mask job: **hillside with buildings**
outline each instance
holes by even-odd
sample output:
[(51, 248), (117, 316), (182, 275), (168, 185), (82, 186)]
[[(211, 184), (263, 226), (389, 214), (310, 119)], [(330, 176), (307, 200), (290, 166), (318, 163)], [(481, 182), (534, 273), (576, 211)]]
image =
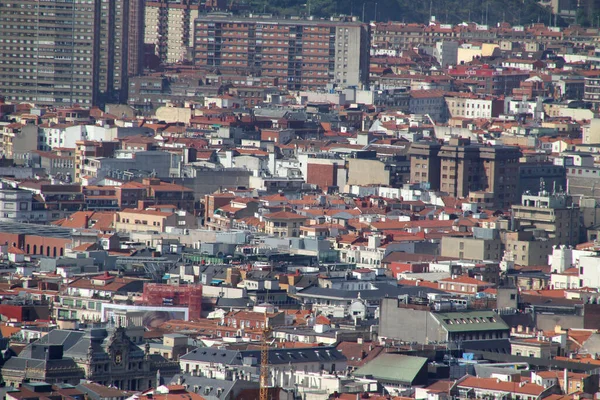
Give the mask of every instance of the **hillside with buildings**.
[(598, 1), (379, 1), (371, 3), (279, 0), (260, 4), (221, 0), (1, 0), (0, 11), (0, 399), (17, 400), (600, 400), (600, 26), (592, 27)]

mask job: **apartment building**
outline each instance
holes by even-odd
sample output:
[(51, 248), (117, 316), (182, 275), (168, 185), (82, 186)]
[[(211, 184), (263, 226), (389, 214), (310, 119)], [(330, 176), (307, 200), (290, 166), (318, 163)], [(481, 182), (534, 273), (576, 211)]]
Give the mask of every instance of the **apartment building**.
[(590, 71), (585, 73), (584, 78), (584, 93), (583, 100), (588, 102), (592, 102), (597, 108), (600, 103), (600, 72), (596, 71)]
[(265, 223), (265, 233), (277, 237), (286, 238), (299, 236), (300, 227), (307, 221), (307, 218), (301, 215), (285, 211), (281, 211), (265, 215), (262, 217)]
[(233, 17), (229, 15), (214, 14), (196, 19), (194, 34), (195, 65), (207, 69), (218, 69), (223, 72), (244, 73), (277, 79), (279, 86), (292, 90), (303, 90), (321, 88), (331, 82), (345, 86), (366, 86), (368, 82), (369, 46), (369, 25), (354, 21), (332, 20), (328, 21), (318, 20), (246, 18)]
[(517, 188), (519, 159), (521, 153), (517, 147), (503, 146), (484, 146), (477, 144), (471, 144), (470, 139), (452, 138), (447, 145), (424, 143), (414, 143), (410, 150), (411, 160), (411, 182), (418, 183), (424, 183), (432, 189), (447, 192), (451, 197), (468, 198), (471, 192), (482, 191), (494, 193), (494, 203), (496, 207), (508, 207), (518, 200)]
[(69, 106), (76, 104), (89, 106), (108, 100), (123, 100), (126, 93), (128, 75), (141, 73), (143, 66), (143, 16), (144, 0), (55, 0), (42, 2), (35, 0), (0, 1), (0, 75), (4, 78), (0, 83), (0, 94), (10, 101), (28, 101), (38, 105)]
[(75, 182), (82, 182), (83, 173), (85, 166), (91, 161), (89, 160), (98, 157), (112, 157), (115, 151), (119, 146), (120, 142), (105, 142), (84, 140), (76, 141), (75, 154)]
[(198, 16), (198, 5), (189, 0), (160, 0), (156, 1), (148, 1), (145, 5), (145, 25), (154, 29), (147, 29), (144, 34), (144, 43), (154, 46), (155, 53), (163, 63), (171, 64), (191, 59), (193, 44), (194, 21)]
[(444, 97), (450, 118), (460, 117), (465, 118), (483, 118), (488, 119), (499, 116), (503, 111), (504, 104), (503, 100), (499, 100), (491, 97), (481, 97), (471, 93), (452, 93)]
[(98, 52), (98, 93), (102, 102), (109, 101), (123, 102), (127, 99), (128, 77), (143, 73), (144, 21), (144, 12), (145, 0), (101, 0), (99, 47)]
[(97, 79), (97, 60), (96, 33), (99, 29), (100, 2), (77, 0), (68, 1), (60, 0), (42, 2), (35, 0), (0, 1), (0, 74), (3, 78), (0, 82), (0, 94), (10, 101), (27, 101), (42, 105), (62, 106), (75, 104), (90, 105), (95, 103), (95, 83)]
[(125, 210), (115, 213), (115, 230), (119, 232), (165, 232), (166, 227), (177, 227), (177, 219), (175, 214), (171, 212), (166, 212), (155, 210), (125, 209)]
[(12, 159), (15, 164), (20, 165), (28, 164), (30, 158), (29, 153), (38, 149), (38, 128), (36, 125), (32, 124), (10, 123), (1, 127), (0, 136), (1, 153), (8, 159)]
[(33, 209), (33, 194), (26, 190), (10, 188), (3, 184), (0, 184), (0, 221), (7, 221), (31, 223), (34, 222), (46, 222), (46, 213), (42, 210), (36, 213)]
[(544, 231), (551, 244), (574, 245), (579, 244), (580, 226), (580, 211), (579, 207), (573, 204), (572, 196), (562, 193), (549, 193), (543, 190), (539, 194), (535, 195), (527, 194), (523, 195), (521, 205), (512, 205), (512, 213), (516, 223), (515, 228), (521, 230), (529, 230), (533, 229)]
[(419, 183), (426, 188), (430, 188), (434, 190), (439, 190), (440, 186), (440, 164), (439, 151), (442, 145), (438, 143), (422, 142), (414, 142), (410, 148), (410, 159), (411, 163), (410, 170), (410, 181), (414, 183)]
[(194, 210), (195, 197), (192, 190), (184, 186), (168, 182), (162, 181), (156, 178), (143, 178), (142, 182), (132, 181), (123, 184), (115, 189), (119, 207), (138, 206), (141, 202), (146, 206), (164, 205), (172, 205), (179, 209), (190, 211)]

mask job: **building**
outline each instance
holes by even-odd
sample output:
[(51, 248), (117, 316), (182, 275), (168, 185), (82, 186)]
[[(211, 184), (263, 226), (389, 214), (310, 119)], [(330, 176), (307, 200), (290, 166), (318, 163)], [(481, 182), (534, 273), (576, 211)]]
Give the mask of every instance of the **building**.
[(100, 142), (83, 140), (76, 142), (75, 155), (75, 182), (81, 182), (82, 180), (84, 168), (89, 163), (89, 159), (100, 157), (111, 157), (119, 146), (119, 142)]
[[(8, 100), (15, 101), (27, 101), (38, 105), (69, 106), (75, 103), (90, 106), (96, 102), (97, 66), (97, 33), (100, 29), (100, 2), (95, 2), (90, 6), (83, 7), (77, 2), (46, 1), (41, 3), (36, 0), (16, 0), (9, 2), (0, 2), (0, 11), (3, 21), (0, 31), (0, 36), (3, 40), (0, 44), (0, 74), (3, 78), (0, 84), (0, 94)], [(26, 45), (16, 47), (17, 40)]]
[(198, 5), (189, 0), (170, 1), (164, 0), (158, 0), (154, 1), (147, 1), (145, 5), (145, 26), (154, 28), (145, 30), (144, 35), (144, 43), (153, 46), (155, 53), (163, 63), (172, 64), (186, 60), (192, 60), (191, 56), (194, 45), (194, 21), (198, 16)]
[(176, 306), (187, 306), (189, 309), (189, 319), (198, 319), (201, 317), (202, 305), (202, 286), (197, 286), (189, 285), (173, 286), (165, 284), (149, 283), (145, 283), (143, 290), (143, 294), (142, 298), (145, 305), (161, 306), (166, 304)]
[(440, 164), (439, 151), (441, 148), (441, 144), (437, 143), (421, 142), (414, 142), (410, 148), (410, 159), (411, 163), (410, 170), (411, 175), (409, 180), (413, 183), (420, 183), (423, 188), (428, 189), (439, 190), (440, 186)]
[(462, 295), (474, 296), (478, 293), (494, 286), (492, 283), (486, 282), (467, 276), (459, 276), (439, 280), (439, 286), (440, 290)]
[(552, 394), (560, 394), (560, 388), (556, 385), (549, 388), (525, 381), (517, 382), (503, 381), (494, 377), (492, 378), (483, 378), (467, 375), (455, 383), (451, 390), (452, 398), (464, 399), (471, 398), (501, 398), (509, 400), (523, 399), (532, 400), (537, 400), (545, 398)]
[(441, 243), (441, 255), (444, 257), (451, 257), (460, 259), (479, 260), (500, 260), (503, 253), (503, 246), (500, 239), (489, 239), (465, 237), (461, 237), (443, 236)]
[(102, 9), (100, 15), (100, 33), (98, 53), (98, 93), (100, 102), (123, 102), (127, 99), (128, 87), (128, 77), (138, 75), (143, 72), (144, 18), (144, 12), (145, 0), (102, 0)]
[[(237, 373), (238, 379), (254, 381), (258, 379), (261, 362), (261, 350), (231, 350), (199, 347), (180, 357), (181, 372), (197, 376), (218, 378), (231, 380), (232, 374)], [(332, 346), (320, 346), (318, 347), (275, 349), (268, 350), (270, 371), (269, 378), (269, 386), (287, 386), (284, 382), (284, 378), (289, 378), (288, 374), (290, 367), (299, 371), (320, 373), (325, 372), (332, 373), (347, 370), (347, 359), (339, 350)]]
[(33, 124), (28, 124), (12, 123), (2, 127), (0, 143), (2, 147), (2, 154), (7, 158), (13, 160), (14, 163), (18, 165), (27, 165), (31, 166), (30, 161), (30, 152), (33, 151), (38, 150), (38, 126)]
[(505, 209), (518, 200), (517, 193), (517, 187), (519, 172), (519, 159), (521, 152), (517, 147), (503, 146), (485, 146), (471, 143), (469, 139), (453, 138), (445, 145), (422, 143), (416, 142), (410, 149), (411, 161), (411, 183), (424, 183), (430, 190), (440, 190), (447, 193), (452, 197), (467, 198), (471, 192), (482, 191), (494, 193), (494, 206)]
[(480, 96), (470, 93), (452, 93), (445, 96), (446, 106), (447, 106), (450, 118), (462, 117), (463, 118), (481, 118), (490, 119), (499, 115), (504, 111), (504, 101), (489, 97)]
[[(37, 105), (70, 106), (76, 104), (89, 107), (99, 101), (114, 100), (124, 100), (127, 92), (127, 79), (129, 75), (141, 73), (143, 66), (143, 14), (144, 0), (106, 0), (83, 4), (83, 0), (77, 1), (46, 1), (41, 3), (35, 0), (18, 0), (0, 3), (0, 10), (4, 23), (0, 29), (0, 37), (5, 39), (0, 45), (0, 73), (4, 78), (0, 84), (0, 92), (7, 100), (32, 102)], [(11, 41), (13, 36), (29, 46), (14, 47)], [(29, 16), (23, 19), (24, 11)]]
[(344, 86), (368, 86), (369, 44), (369, 28), (367, 24), (353, 21), (348, 22), (340, 20), (326, 21), (321, 20), (245, 18), (219, 14), (211, 14), (196, 19), (194, 34), (194, 62), (196, 66), (208, 69), (216, 68), (223, 73), (230, 72), (273, 78), (277, 80), (278, 85), (291, 90), (302, 90), (324, 88), (329, 82)]
[(167, 227), (177, 228), (178, 226), (176, 213), (152, 209), (130, 209), (128, 208), (115, 213), (114, 222), (115, 231), (120, 232), (165, 232)]
[(545, 338), (516, 338), (510, 340), (511, 346), (511, 354), (518, 356), (531, 357), (549, 359), (553, 358), (558, 355), (560, 344)]
[(302, 153), (297, 156), (300, 163), (300, 169), (303, 175), (305, 182), (311, 184), (318, 186), (321, 190), (325, 191), (331, 187), (342, 188), (346, 185), (347, 177), (346, 160), (334, 153), (320, 152), (312, 152), (308, 153)]
[[(5, 184), (0, 184), (0, 221), (10, 221), (24, 223), (33, 223), (38, 222), (43, 223), (47, 222), (47, 212), (41, 207), (37, 207), (38, 205), (33, 199), (33, 194), (28, 190), (8, 188)], [(39, 208), (34, 211), (34, 207)], [(43, 206), (41, 203), (39, 206)]]
[(380, 384), (386, 386), (392, 386), (399, 389), (409, 389), (417, 385), (423, 385), (427, 384), (427, 366), (428, 362), (427, 358), (421, 357), (416, 357), (400, 354), (384, 353), (369, 361), (363, 366), (354, 371), (353, 375), (359, 377), (371, 379), (375, 379)]
[(444, 96), (445, 91), (437, 89), (431, 90), (411, 90), (409, 94), (410, 97), (409, 102), (409, 112), (412, 114), (418, 114), (427, 115), (436, 122), (443, 122), (447, 120), (448, 115), (447, 108)]
[(584, 101), (593, 103), (595, 105), (596, 109), (600, 103), (600, 72), (595, 71), (591, 71), (584, 76), (584, 92), (583, 99)]
[(35, 342), (26, 346), (17, 357), (13, 357), (6, 361), (2, 368), (3, 379), (9, 385), (17, 386), (27, 378), (33, 381), (52, 383), (70, 383), (76, 385), (80, 383), (80, 378), (126, 390), (145, 390), (156, 386), (157, 370), (164, 377), (173, 376), (180, 371), (177, 362), (169, 362), (159, 355), (151, 355), (146, 351), (140, 349), (125, 333), (125, 328), (106, 329), (93, 328), (85, 331), (53, 330)]
[(168, 182), (162, 181), (156, 178), (144, 178), (141, 182), (131, 181), (115, 188), (119, 206), (123, 208), (127, 207), (138, 206), (152, 207), (163, 205), (172, 205), (179, 209), (190, 211), (194, 211), (195, 199), (194, 194), (192, 190), (184, 186)]
[(300, 233), (300, 228), (307, 220), (306, 216), (286, 211), (281, 211), (265, 215), (262, 217), (265, 223), (265, 233), (272, 236), (284, 238), (293, 237), (298, 237)]
[(35, 399), (47, 399), (51, 398), (57, 400), (85, 400), (85, 393), (74, 386), (69, 384), (51, 384), (43, 382), (23, 382), (19, 387), (6, 392), (5, 399), (10, 400)]
[(550, 193), (543, 190), (537, 195), (523, 194), (521, 205), (512, 205), (512, 212), (516, 223), (515, 230), (531, 230), (533, 229), (544, 232), (551, 245), (578, 245), (580, 236), (580, 211), (579, 207), (574, 205), (572, 197), (564, 193)]
[(460, 341), (465, 345), (467, 341), (480, 341), (481, 349), (485, 348), (486, 342), (490, 343), (491, 348), (497, 347), (497, 339), (508, 339), (510, 332), (510, 328), (495, 312), (487, 310), (436, 311), (434, 306), (414, 304), (401, 298), (383, 298), (381, 302), (379, 337), (402, 340), (412, 342), (425, 343), (434, 341), (441, 342), (451, 342), (449, 346)]

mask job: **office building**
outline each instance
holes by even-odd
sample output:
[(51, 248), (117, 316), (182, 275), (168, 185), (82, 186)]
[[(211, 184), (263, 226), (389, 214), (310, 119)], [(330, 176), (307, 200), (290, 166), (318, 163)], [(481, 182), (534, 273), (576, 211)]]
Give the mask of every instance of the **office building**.
[(277, 79), (277, 84), (291, 90), (302, 90), (323, 88), (329, 83), (335, 83), (342, 86), (366, 86), (368, 82), (369, 38), (369, 27), (365, 24), (353, 21), (348, 22), (340, 20), (327, 21), (319, 20), (238, 18), (230, 15), (214, 14), (196, 19), (194, 35), (195, 65), (201, 68), (273, 78)]
[(194, 21), (198, 16), (198, 5), (192, 0), (158, 0), (145, 2), (145, 25), (154, 28), (145, 30), (144, 39), (144, 43), (154, 46), (155, 53), (163, 63), (171, 64), (191, 59), (193, 44)]

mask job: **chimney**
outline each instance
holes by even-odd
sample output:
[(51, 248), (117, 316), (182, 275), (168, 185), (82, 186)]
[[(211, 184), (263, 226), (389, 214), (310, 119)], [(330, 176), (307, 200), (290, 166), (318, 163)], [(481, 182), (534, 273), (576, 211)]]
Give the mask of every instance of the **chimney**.
[(362, 337), (358, 337), (357, 340), (357, 344), (363, 344), (364, 342), (363, 343), (363, 339)]
[(563, 390), (566, 396), (567, 395), (569, 394), (568, 377), (568, 372), (567, 368), (564, 369), (563, 384)]

